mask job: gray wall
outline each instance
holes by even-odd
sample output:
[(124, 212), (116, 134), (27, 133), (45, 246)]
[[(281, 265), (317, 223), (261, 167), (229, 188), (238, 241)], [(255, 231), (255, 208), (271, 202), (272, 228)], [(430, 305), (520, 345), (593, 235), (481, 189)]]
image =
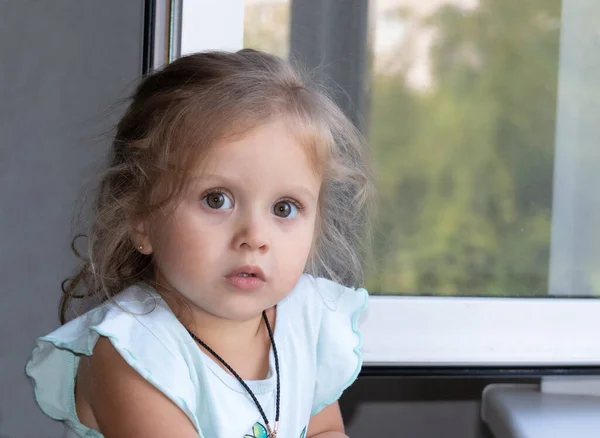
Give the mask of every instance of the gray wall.
[[(61, 281), (72, 269), (74, 262), (68, 247), (74, 208), (84, 186), (101, 163), (108, 141), (107, 133), (118, 117), (119, 111), (112, 104), (127, 95), (133, 82), (141, 72), (142, 22), (142, 0), (79, 0), (0, 0), (0, 276), (2, 282), (0, 322), (0, 436), (15, 438), (44, 438), (61, 436), (62, 428), (44, 416), (34, 403), (32, 389), (24, 374), (24, 366), (37, 336), (47, 333), (58, 325), (57, 312)], [(479, 399), (485, 381), (453, 380), (375, 379), (364, 378), (345, 393), (342, 406), (350, 435), (356, 438), (373, 436), (435, 438), (477, 438), (481, 432), (478, 419)]]
[(0, 277), (2, 282), (0, 316), (0, 436), (15, 438), (59, 437), (62, 428), (44, 417), (34, 403), (32, 389), (24, 373), (24, 366), (33, 346), (34, 339), (58, 326), (57, 307), (60, 294), (60, 282), (72, 269), (74, 260), (69, 251), (72, 213), (83, 184), (105, 154), (107, 142), (105, 134), (118, 116), (118, 110), (112, 107), (117, 100), (126, 96), (129, 86), (141, 73), (142, 22), (143, 0), (1, 0), (0, 5)]

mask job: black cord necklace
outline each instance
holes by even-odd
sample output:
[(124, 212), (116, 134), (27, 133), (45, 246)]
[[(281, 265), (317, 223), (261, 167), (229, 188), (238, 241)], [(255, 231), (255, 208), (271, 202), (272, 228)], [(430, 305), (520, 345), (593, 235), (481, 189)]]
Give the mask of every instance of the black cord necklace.
[(280, 401), (280, 380), (278, 356), (273, 334), (265, 311), (261, 314), (266, 325), (274, 355), (276, 375), (276, 414), (273, 429), (271, 429), (269, 422), (260, 403), (252, 391), (244, 381), (230, 365), (205, 343), (189, 330), (188, 332), (192, 338), (209, 352), (213, 356), (233, 375), (249, 394), (257, 407), (264, 421), (270, 438), (276, 438), (278, 430)]

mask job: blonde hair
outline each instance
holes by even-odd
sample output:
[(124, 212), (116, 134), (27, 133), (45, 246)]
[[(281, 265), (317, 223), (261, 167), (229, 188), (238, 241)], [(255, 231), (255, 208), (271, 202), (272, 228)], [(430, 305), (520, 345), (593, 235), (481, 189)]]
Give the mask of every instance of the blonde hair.
[(60, 319), (63, 324), (74, 299), (94, 297), (102, 303), (130, 285), (141, 282), (153, 284), (155, 275), (151, 256), (143, 255), (134, 248), (129, 235), (132, 220), (141, 220), (156, 212), (173, 206), (185, 191), (192, 170), (220, 139), (234, 135), (242, 135), (253, 127), (277, 117), (284, 117), (293, 133), (310, 152), (315, 167), (323, 177), (315, 241), (305, 271), (350, 286), (363, 285), (362, 261), (365, 250), (371, 189), (364, 138), (326, 94), (315, 86), (310, 87), (299, 71), (280, 58), (258, 51), (245, 49), (235, 53), (207, 52), (183, 57), (144, 78), (133, 95), (129, 107), (117, 126), (108, 167), (102, 174), (93, 213), (94, 219), (88, 235), (87, 255), (83, 257), (75, 249), (75, 238), (71, 247), (82, 262), (75, 275), (63, 281)]

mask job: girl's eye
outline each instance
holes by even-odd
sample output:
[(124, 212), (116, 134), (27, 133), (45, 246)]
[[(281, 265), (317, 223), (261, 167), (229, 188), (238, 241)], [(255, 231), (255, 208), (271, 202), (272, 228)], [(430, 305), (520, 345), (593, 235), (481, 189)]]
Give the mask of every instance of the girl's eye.
[(293, 203), (293, 202), (285, 200), (281, 200), (274, 204), (273, 209), (273, 214), (278, 217), (283, 218), (290, 218), (294, 217), (298, 214), (299, 210), (298, 206)]
[(209, 208), (218, 210), (225, 209), (232, 209), (233, 203), (229, 197), (229, 196), (222, 192), (211, 192), (206, 195), (202, 200), (204, 204), (208, 206)]

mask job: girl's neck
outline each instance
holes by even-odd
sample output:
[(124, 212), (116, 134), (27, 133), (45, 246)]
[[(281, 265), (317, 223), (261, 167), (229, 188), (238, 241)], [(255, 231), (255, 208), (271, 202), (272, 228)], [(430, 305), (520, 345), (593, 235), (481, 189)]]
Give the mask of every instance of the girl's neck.
[[(233, 321), (217, 317), (203, 312), (189, 314), (187, 321), (181, 321), (183, 325), (217, 353), (230, 366), (245, 380), (262, 380), (267, 377), (269, 369), (269, 355), (271, 348), (271, 341), (263, 319), (261, 315), (246, 321)], [(267, 317), (272, 328), (274, 327), (276, 309), (274, 307), (266, 310)], [(220, 367), (229, 372), (224, 365), (214, 358), (210, 352), (200, 345), (197, 346)]]
[(261, 334), (264, 325), (262, 314), (257, 315), (247, 320), (242, 321), (223, 318), (206, 311), (191, 303), (185, 301), (181, 298), (177, 298), (170, 294), (162, 294), (165, 301), (175, 315), (184, 326), (205, 342), (210, 345), (211, 339), (217, 339), (219, 343), (227, 339), (231, 339), (250, 340)]
[(181, 321), (183, 325), (210, 346), (221, 347), (225, 348), (230, 347), (234, 348), (238, 345), (252, 342), (264, 339), (266, 332), (262, 315), (258, 315), (248, 320), (242, 321), (230, 320), (213, 315), (200, 309), (192, 309), (191, 316), (188, 312), (188, 317)]
[[(176, 295), (163, 290), (161, 294), (169, 307), (185, 328), (190, 331), (216, 352), (245, 380), (261, 380), (267, 377), (269, 369), (269, 355), (271, 348), (271, 341), (261, 313), (247, 320), (240, 321), (223, 318), (206, 311)], [(265, 311), (272, 330), (275, 331), (276, 307), (272, 307)], [(197, 346), (213, 360), (211, 354), (200, 345)], [(227, 371), (217, 359), (213, 361)]]

